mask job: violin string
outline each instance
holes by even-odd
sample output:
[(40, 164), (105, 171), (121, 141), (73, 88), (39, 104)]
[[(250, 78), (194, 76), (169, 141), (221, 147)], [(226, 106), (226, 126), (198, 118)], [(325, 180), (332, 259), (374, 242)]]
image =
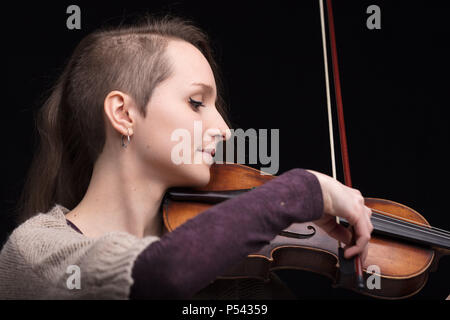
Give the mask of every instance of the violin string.
[[(430, 228), (419, 226), (415, 224), (403, 221), (399, 219), (397, 223), (402, 224), (406, 226), (410, 226), (415, 229), (420, 230), (427, 233), (431, 233), (437, 236), (441, 236), (445, 237), (450, 238), (450, 234), (449, 232), (445, 230), (437, 229), (436, 230), (430, 227)], [(391, 221), (385, 217), (384, 218), (381, 214), (382, 219), (383, 219), (388, 222), (389, 221)], [(395, 222), (397, 221), (392, 221)]]
[(428, 231), (432, 230), (442, 234), (445, 235), (450, 235), (450, 232), (446, 230), (441, 229), (430, 226), (424, 225), (419, 224), (415, 222), (406, 221), (402, 219), (399, 219), (395, 217), (389, 216), (382, 214), (381, 216), (387, 219), (393, 219), (397, 221), (410, 224), (417, 227), (418, 228)]
[[(434, 239), (427, 237), (430, 234), (422, 234), (425, 233), (421, 230), (418, 230), (409, 226), (407, 226), (401, 225), (404, 227), (413, 229), (413, 231), (417, 232), (420, 234), (414, 236), (414, 239), (425, 242), (429, 245), (435, 245), (446, 248), (450, 248), (450, 239), (446, 237), (444, 238), (446, 239)], [(379, 220), (392, 224), (397, 224), (394, 222), (386, 221), (382, 219)], [(402, 235), (402, 233), (401, 232), (395, 233), (391, 232), (391, 234)], [(380, 218), (375, 217), (374, 220), (378, 219)]]
[(411, 231), (417, 232), (423, 240), (426, 239), (422, 237), (427, 237), (428, 235), (428, 239), (431, 240), (429, 237), (435, 237), (435, 241), (441, 242), (442, 241), (446, 242), (445, 246), (450, 247), (450, 237), (445, 235), (437, 234), (433, 231), (428, 231), (416, 228), (416, 227), (395, 222), (386, 220), (379, 217), (373, 217), (374, 224), (377, 220), (387, 224), (399, 226), (403, 228), (409, 229)]
[[(404, 228), (411, 229), (410, 231), (412, 231), (418, 234), (413, 235), (415, 239), (430, 242), (434, 244), (450, 248), (450, 238), (441, 236), (437, 238), (430, 238), (431, 234), (421, 231), (423, 230), (418, 230), (415, 228), (408, 226), (400, 225)], [(398, 235), (402, 235), (403, 231), (408, 231), (409, 230), (404, 230), (397, 232), (390, 232)], [(396, 224), (395, 222), (391, 222), (380, 219), (382, 221), (392, 225), (392, 224)], [(375, 221), (380, 218), (374, 218)]]
[(409, 225), (404, 222), (399, 222), (395, 221), (387, 220), (381, 215), (377, 216), (372, 215), (372, 219), (376, 221), (377, 220), (379, 220), (392, 225), (398, 225), (409, 229), (413, 229), (415, 231), (430, 235), (439, 236), (445, 240), (450, 240), (450, 236), (439, 234), (438, 234), (432, 230), (426, 230), (418, 228), (418, 226), (413, 224)]
[(376, 212), (374, 212), (373, 217), (377, 217), (385, 220), (386, 221), (390, 221), (394, 222), (398, 224), (403, 224), (403, 225), (412, 227), (418, 230), (421, 230), (425, 232), (432, 232), (433, 234), (440, 235), (447, 237), (450, 237), (450, 232), (449, 232), (445, 230), (436, 228), (429, 226), (425, 226), (417, 224), (414, 222), (405, 221), (401, 219), (395, 218), (389, 215), (390, 216), (385, 216), (384, 214), (380, 214)]
[[(433, 238), (428, 235), (420, 233), (416, 230), (413, 232), (406, 230), (400, 231), (387, 231), (387, 235), (391, 237), (398, 237), (407, 241), (419, 242), (420, 243), (427, 246), (448, 249), (450, 249), (450, 239), (437, 239)], [(378, 229), (385, 232), (381, 232), (381, 234), (385, 234), (386, 230)]]
[(371, 208), (372, 211), (376, 213), (383, 214), (381, 215), (387, 216), (393, 219), (400, 220), (410, 223), (416, 226), (419, 226), (428, 230), (432, 229), (433, 230), (446, 234), (450, 235), (450, 232), (446, 230), (441, 229), (431, 226), (418, 222), (405, 218), (400, 218), (387, 212), (377, 209), (373, 209)]
[(447, 235), (436, 233), (435, 231), (431, 230), (425, 230), (421, 229), (416, 226), (403, 223), (404, 222), (399, 222), (387, 220), (379, 216), (375, 216), (371, 218), (376, 221), (377, 220), (382, 221), (389, 224), (397, 225), (420, 232), (423, 234), (437, 236), (446, 240), (450, 240), (450, 237)]

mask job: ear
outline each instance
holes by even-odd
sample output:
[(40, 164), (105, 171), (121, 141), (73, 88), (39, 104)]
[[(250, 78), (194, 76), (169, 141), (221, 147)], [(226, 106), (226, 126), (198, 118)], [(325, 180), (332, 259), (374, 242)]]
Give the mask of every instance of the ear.
[(112, 127), (116, 130), (122, 135), (133, 135), (133, 127), (134, 123), (133, 114), (130, 110), (133, 106), (133, 101), (130, 96), (120, 91), (114, 90), (109, 93), (106, 97), (104, 101), (104, 109), (106, 117), (109, 121)]

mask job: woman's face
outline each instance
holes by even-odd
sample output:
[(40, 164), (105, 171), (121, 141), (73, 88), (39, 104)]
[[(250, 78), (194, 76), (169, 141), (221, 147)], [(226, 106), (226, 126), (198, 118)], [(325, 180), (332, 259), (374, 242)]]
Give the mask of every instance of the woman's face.
[(229, 128), (216, 108), (216, 86), (213, 72), (208, 62), (201, 52), (191, 44), (184, 41), (171, 40), (168, 45), (166, 53), (172, 66), (172, 75), (156, 87), (148, 104), (146, 118), (138, 117), (133, 129), (132, 143), (143, 170), (147, 170), (152, 177), (156, 176), (169, 186), (199, 186), (207, 184), (210, 178), (210, 173), (209, 169), (213, 161), (210, 150), (215, 149), (218, 142), (230, 136)]

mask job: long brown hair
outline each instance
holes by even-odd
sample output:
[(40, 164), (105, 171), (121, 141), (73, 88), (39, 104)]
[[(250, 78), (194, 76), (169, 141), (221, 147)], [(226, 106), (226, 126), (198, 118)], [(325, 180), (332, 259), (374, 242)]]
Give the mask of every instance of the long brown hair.
[(21, 223), (39, 212), (46, 212), (56, 203), (71, 209), (80, 202), (87, 189), (95, 162), (102, 150), (105, 143), (105, 126), (103, 114), (103, 105), (106, 95), (113, 90), (119, 90), (128, 94), (134, 99), (142, 116), (146, 117), (146, 106), (156, 86), (170, 76), (171, 72), (170, 64), (164, 52), (170, 39), (179, 39), (189, 42), (201, 51), (211, 66), (215, 77), (218, 94), (217, 109), (229, 125), (222, 93), (224, 88), (219, 69), (213, 57), (213, 50), (207, 35), (190, 20), (165, 14), (159, 16), (146, 14), (133, 24), (116, 27), (103, 27), (86, 36), (76, 47), (44, 104), (38, 111), (35, 118), (39, 142), (28, 173), (22, 193), (16, 207), (17, 216), (16, 223)]

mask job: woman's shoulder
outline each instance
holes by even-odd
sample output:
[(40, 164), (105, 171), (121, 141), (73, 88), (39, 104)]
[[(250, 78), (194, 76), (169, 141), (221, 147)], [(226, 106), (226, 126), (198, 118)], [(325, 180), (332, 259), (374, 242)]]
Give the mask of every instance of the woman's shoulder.
[[(83, 282), (87, 296), (95, 291), (99, 295), (115, 294), (119, 297), (126, 297), (126, 289), (132, 283), (131, 276), (131, 268), (137, 255), (148, 245), (159, 238), (155, 237), (138, 238), (126, 232), (112, 232), (97, 238), (89, 238), (79, 233), (66, 223), (65, 213), (69, 210), (57, 204), (47, 212), (37, 214), (16, 227), (8, 238), (0, 253), (0, 283), (7, 284), (15, 288), (23, 282), (23, 287), (30, 287), (41, 288), (51, 286), (64, 290), (67, 268), (74, 265), (78, 266), (83, 273)], [(109, 291), (105, 288), (103, 293), (99, 293), (102, 289), (100, 283), (111, 285), (116, 289)], [(2, 290), (0, 290), (0, 298), (2, 295)], [(88, 288), (96, 288), (94, 291)], [(30, 292), (30, 297), (34, 294)]]
[(48, 212), (40, 212), (20, 224), (12, 231), (7, 240), (4, 247), (11, 246), (24, 249), (24, 246), (32, 245), (42, 246), (47, 242), (53, 242), (56, 240), (68, 240), (77, 236), (77, 232), (67, 225), (65, 215), (68, 209), (56, 203)]
[(96, 238), (90, 238), (78, 232), (68, 224), (65, 215), (70, 210), (59, 204), (55, 204), (49, 211), (38, 213), (21, 224), (14, 229), (6, 241), (5, 246), (9, 245), (24, 252), (32, 249), (35, 255), (45, 255), (50, 253), (54, 250), (58, 250), (61, 246), (66, 247), (70, 246), (89, 247), (102, 243), (120, 247), (125, 247), (134, 245), (143, 246), (154, 241), (158, 240), (158, 237), (152, 237), (138, 238), (126, 232), (111, 232)]

